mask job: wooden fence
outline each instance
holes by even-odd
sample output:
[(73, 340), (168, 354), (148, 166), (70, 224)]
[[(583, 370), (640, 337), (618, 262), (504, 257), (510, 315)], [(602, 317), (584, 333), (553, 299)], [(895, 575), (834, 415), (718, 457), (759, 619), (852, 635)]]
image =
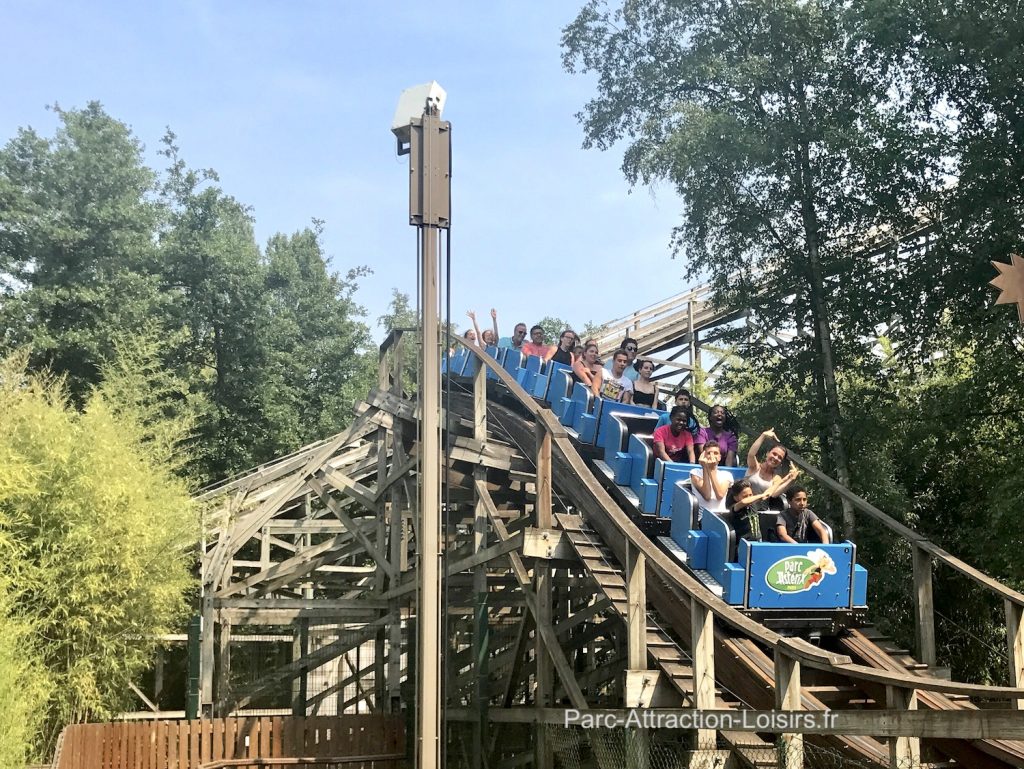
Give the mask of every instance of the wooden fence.
[(406, 767), (403, 717), (370, 714), (298, 718), (294, 717), (234, 717), (217, 719), (82, 724), (67, 726), (52, 769), (218, 769), (223, 766), (244, 769), (271, 766), (303, 766), (315, 769), (400, 769)]

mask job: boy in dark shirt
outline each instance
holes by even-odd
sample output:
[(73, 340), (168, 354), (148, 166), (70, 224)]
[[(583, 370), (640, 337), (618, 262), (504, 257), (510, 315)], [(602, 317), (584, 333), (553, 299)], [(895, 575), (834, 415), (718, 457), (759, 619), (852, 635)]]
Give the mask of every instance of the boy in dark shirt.
[(789, 502), (789, 509), (779, 513), (776, 520), (776, 535), (779, 542), (798, 543), (804, 543), (809, 541), (808, 536), (811, 529), (818, 535), (819, 541), (823, 544), (830, 544), (830, 539), (828, 531), (815, 514), (808, 506), (809, 502), (808, 494), (803, 487), (796, 486), (790, 488), (787, 492), (787, 498)]

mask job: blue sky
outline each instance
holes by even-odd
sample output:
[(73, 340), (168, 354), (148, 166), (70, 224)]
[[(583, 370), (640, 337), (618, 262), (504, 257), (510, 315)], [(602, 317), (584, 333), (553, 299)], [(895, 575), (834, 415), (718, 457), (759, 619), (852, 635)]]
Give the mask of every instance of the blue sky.
[(183, 157), (191, 166), (215, 168), (226, 191), (252, 207), (258, 239), (303, 228), (315, 217), (326, 221), (324, 241), (336, 271), (364, 263), (375, 270), (358, 291), (378, 337), (375, 318), (385, 310), (393, 287), (412, 294), (415, 289), (415, 230), (407, 225), (407, 158), (397, 158), (389, 127), (399, 93), (408, 86), (436, 79), (449, 92), (444, 117), (453, 123), (453, 314), (461, 327), (471, 306), (483, 315), (496, 306), (505, 334), (515, 321), (557, 315), (578, 324), (611, 320), (690, 286), (683, 261), (670, 259), (670, 230), (679, 220), (680, 204), (670, 188), (629, 190), (619, 169), (622, 148), (609, 152), (581, 149), (582, 130), (574, 117), (594, 91), (594, 80), (562, 71), (560, 33), (578, 9), (577, 3), (521, 2), (382, 3), (305, 0), (294, 2), (160, 1), (153, 2), (41, 2), (4, 4), (5, 45), (0, 48), (0, 67), (9, 74), (0, 103), (0, 139), (7, 141), (19, 126), (31, 125), (49, 136), (56, 121), (44, 106), (80, 107), (94, 98), (137, 133), (154, 165), (158, 140), (168, 125), (176, 132)]

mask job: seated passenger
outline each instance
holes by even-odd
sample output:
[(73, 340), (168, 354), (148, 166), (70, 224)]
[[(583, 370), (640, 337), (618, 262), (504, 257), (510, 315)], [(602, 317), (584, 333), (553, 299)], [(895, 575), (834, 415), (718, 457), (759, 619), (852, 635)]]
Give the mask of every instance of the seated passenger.
[[(673, 396), (674, 406), (683, 406), (687, 411), (687, 428), (693, 437), (695, 445), (701, 426), (694, 415), (690, 392), (686, 388), (681, 388), (675, 392)], [(670, 422), (670, 414), (666, 413), (660, 417), (657, 426), (659, 427)]]
[(830, 544), (830, 539), (828, 531), (815, 514), (808, 506), (809, 502), (806, 490), (798, 485), (790, 488), (786, 495), (789, 502), (789, 509), (780, 512), (776, 519), (776, 535), (779, 542), (798, 543), (804, 543), (810, 541), (808, 537), (809, 529), (813, 529), (817, 533), (819, 541), (824, 544)]
[(576, 343), (576, 334), (570, 329), (566, 329), (561, 333), (558, 345), (551, 346), (548, 354), (545, 359), (554, 361), (571, 367), (573, 363), (572, 352)]
[(735, 482), (729, 489), (726, 499), (726, 507), (733, 512), (733, 524), (738, 537), (756, 541), (761, 539), (761, 534), (757, 505), (763, 502), (768, 496), (767, 492), (755, 494), (750, 480), (745, 478)]
[(658, 408), (658, 384), (650, 378), (654, 370), (654, 364), (648, 360), (637, 359), (634, 363), (634, 368), (638, 373), (638, 377), (634, 382), (633, 404), (654, 408)]
[[(632, 381), (635, 381), (638, 377), (638, 373), (633, 367), (633, 362), (637, 356), (638, 344), (634, 338), (626, 337), (618, 349), (623, 350), (627, 353), (627, 367), (624, 375)], [(612, 357), (605, 365), (606, 371), (611, 371), (615, 361)]]
[(550, 349), (550, 345), (545, 344), (545, 333), (543, 328), (539, 325), (535, 325), (530, 330), (531, 341), (522, 343), (521, 351), (526, 355), (540, 357), (543, 359), (547, 359)]
[(718, 445), (723, 456), (723, 464), (727, 466), (735, 466), (738, 448), (738, 437), (736, 432), (727, 425), (727, 421), (731, 421), (724, 405), (714, 405), (711, 409), (709, 417), (709, 426), (701, 428), (695, 442), (697, 453), (701, 451), (703, 445), (712, 440)]
[(780, 497), (793, 481), (799, 476), (800, 472), (794, 465), (788, 473), (782, 475), (777, 472), (789, 453), (782, 445), (776, 445), (769, 450), (763, 463), (758, 461), (757, 453), (766, 439), (779, 440), (772, 428), (761, 433), (748, 450), (748, 469), (746, 477), (755, 493), (761, 497), (757, 507), (758, 511), (768, 510), (768, 499)]
[(686, 411), (681, 407), (676, 407), (672, 410), (670, 424), (656, 428), (653, 434), (653, 448), (655, 456), (667, 462), (683, 462), (694, 463), (694, 456), (692, 436), (686, 428)]
[(477, 346), (477, 335), (474, 329), (467, 329), (462, 336), (462, 340), (466, 345), (473, 346)]
[(698, 502), (702, 508), (715, 512), (722, 512), (726, 510), (725, 498), (733, 479), (731, 475), (718, 469), (721, 456), (719, 445), (713, 440), (707, 440), (697, 460), (701, 467), (690, 472), (691, 487), (697, 497)]
[(486, 329), (481, 333), (477, 323), (475, 312), (471, 310), (466, 312), (471, 319), (478, 339), (482, 340), (482, 346), (495, 346), (498, 342), (498, 335), (496, 315), (496, 310), (492, 308), (491, 313), (493, 329)]
[(617, 350), (612, 359), (612, 367), (610, 372), (602, 372), (602, 382), (600, 386), (600, 394), (602, 398), (628, 404), (632, 404), (633, 388), (633, 383), (625, 374), (628, 358), (628, 354), (623, 350)]
[(603, 369), (598, 357), (598, 345), (592, 341), (588, 341), (584, 347), (582, 357), (573, 363), (573, 380), (583, 383), (589, 388), (595, 397), (600, 397), (600, 390), (603, 379)]
[[(523, 344), (527, 334), (527, 327), (525, 323), (517, 323), (514, 328), (514, 334), (510, 337), (499, 337), (498, 346), (517, 350), (521, 350)], [(495, 326), (497, 325), (496, 314), (495, 315)]]

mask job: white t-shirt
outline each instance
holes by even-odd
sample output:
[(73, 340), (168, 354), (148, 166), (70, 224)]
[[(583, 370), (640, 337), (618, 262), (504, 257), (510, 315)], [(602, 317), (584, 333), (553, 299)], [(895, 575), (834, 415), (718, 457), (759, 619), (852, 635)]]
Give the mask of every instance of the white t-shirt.
[(624, 375), (616, 379), (610, 372), (603, 374), (600, 392), (602, 398), (620, 402), (622, 401), (626, 392), (633, 392), (633, 382)]
[(699, 505), (703, 508), (713, 512), (725, 512), (727, 509), (725, 499), (728, 493), (729, 488), (733, 482), (733, 476), (729, 473), (716, 468), (717, 480), (720, 482), (725, 481), (725, 491), (722, 497), (709, 499), (705, 498), (701, 492), (698, 484), (703, 477), (703, 468), (690, 470), (691, 486), (692, 490), (698, 501)]
[[(636, 381), (639, 376), (639, 372), (634, 368), (632, 363), (628, 363), (623, 375), (631, 381)], [(605, 370), (611, 373), (614, 360), (610, 359), (604, 365)]]

